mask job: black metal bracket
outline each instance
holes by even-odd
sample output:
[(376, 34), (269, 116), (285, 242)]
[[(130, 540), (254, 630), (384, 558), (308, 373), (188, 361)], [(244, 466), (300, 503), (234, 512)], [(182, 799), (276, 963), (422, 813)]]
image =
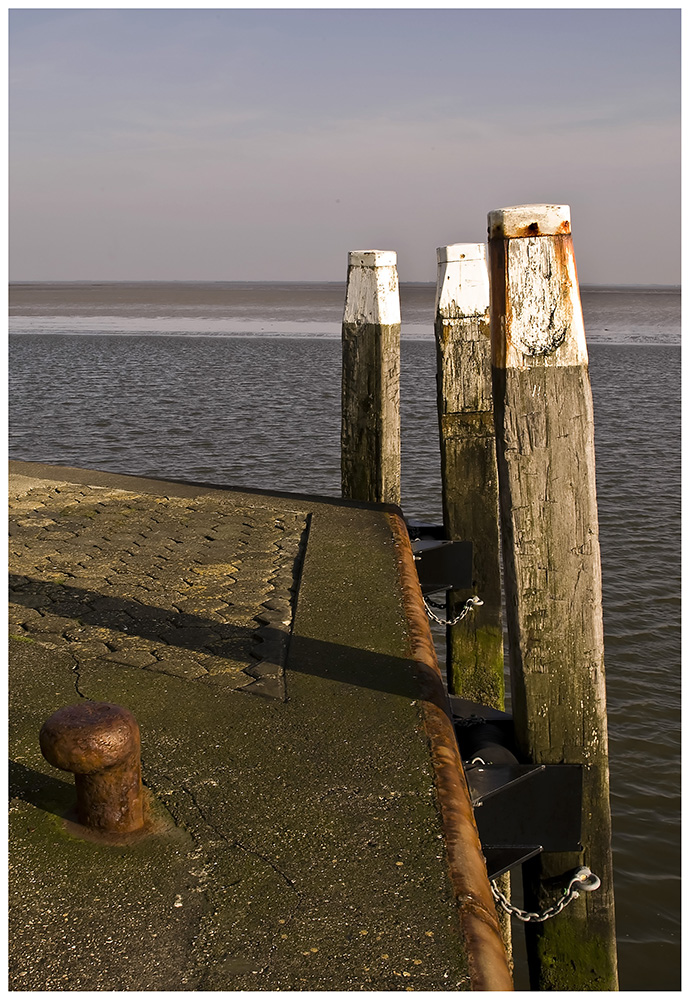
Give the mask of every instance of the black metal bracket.
[(512, 751), (511, 742), (512, 719), (506, 713), (451, 697), (454, 720), (475, 818), (490, 880), (544, 851), (553, 852), (581, 851), (582, 769), (580, 765), (552, 764), (520, 764)]
[(582, 770), (580, 765), (485, 765), (475, 764), (465, 770), (480, 839), (491, 879), (543, 851), (554, 852), (580, 851), (582, 779)]
[(443, 526), (408, 522), (412, 549), (423, 595), (439, 591), (470, 588), (472, 584), (472, 561), (473, 551), (472, 542), (462, 541), (452, 541), (445, 538)]

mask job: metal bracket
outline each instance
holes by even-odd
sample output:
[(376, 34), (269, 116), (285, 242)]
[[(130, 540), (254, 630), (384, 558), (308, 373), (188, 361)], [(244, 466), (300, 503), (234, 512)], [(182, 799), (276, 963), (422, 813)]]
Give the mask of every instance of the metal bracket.
[(465, 769), (482, 848), (486, 859), (489, 877), (493, 878), (542, 851), (555, 852), (580, 851), (582, 784), (582, 769), (580, 765), (477, 765)]
[(472, 588), (472, 563), (473, 549), (472, 542), (449, 540), (443, 537), (443, 526), (408, 522), (408, 529), (410, 533), (412, 549), (423, 595), (439, 591)]
[(512, 718), (505, 713), (452, 697), (451, 704), (472, 804), (490, 880), (544, 851), (555, 852), (581, 851), (582, 767), (578, 765), (554, 764), (519, 764), (511, 749)]

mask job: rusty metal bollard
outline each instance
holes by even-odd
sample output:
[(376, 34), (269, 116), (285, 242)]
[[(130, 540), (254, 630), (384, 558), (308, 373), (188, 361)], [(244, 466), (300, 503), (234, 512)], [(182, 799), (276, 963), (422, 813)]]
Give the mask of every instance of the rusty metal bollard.
[(143, 790), (141, 776), (139, 727), (133, 715), (125, 708), (109, 703), (85, 701), (57, 710), (42, 726), (39, 736), (41, 751), (48, 762), (59, 769), (74, 772), (77, 798), (77, 816), (80, 823), (94, 831), (118, 834), (131, 833), (141, 830), (145, 823)]

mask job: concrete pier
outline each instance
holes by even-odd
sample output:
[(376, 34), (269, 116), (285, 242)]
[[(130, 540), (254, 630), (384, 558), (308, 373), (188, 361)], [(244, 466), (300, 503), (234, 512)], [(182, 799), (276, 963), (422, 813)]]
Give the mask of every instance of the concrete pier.
[[(402, 520), (396, 507), (174, 483), (14, 461), (10, 469), (10, 782), (10, 990), (506, 990), (512, 987), (447, 706)], [(131, 710), (140, 725), (142, 772), (153, 822), (149, 835), (114, 844), (89, 837), (67, 818), (75, 795), (68, 776), (51, 768), (39, 751), (38, 731), (52, 712), (83, 699), (113, 703)]]

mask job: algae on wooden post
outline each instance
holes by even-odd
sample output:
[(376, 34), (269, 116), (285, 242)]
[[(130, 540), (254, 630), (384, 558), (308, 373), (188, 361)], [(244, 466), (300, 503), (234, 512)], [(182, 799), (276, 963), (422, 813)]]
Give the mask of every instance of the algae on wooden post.
[(400, 503), (400, 308), (396, 256), (394, 251), (350, 251), (345, 305), (342, 329), (342, 407), (341, 448), (342, 498), (362, 501)]
[(617, 988), (600, 559), (594, 459), (594, 424), (587, 351), (567, 206), (534, 206), (503, 209), (489, 214), (492, 355), (506, 614), (509, 638), (513, 712), (518, 746), (527, 761), (583, 765), (581, 854), (543, 853), (524, 866), (525, 900), (528, 910), (544, 909), (558, 898), (564, 873), (584, 863), (602, 880), (596, 892), (584, 893), (555, 918), (527, 927), (528, 960), (534, 990), (613, 990)]
[[(447, 593), (447, 617), (450, 622), (459, 615), (468, 597), (478, 595), (484, 603), (446, 631), (446, 668), (449, 692), (468, 700), (502, 710), (504, 706), (504, 658), (502, 626), (498, 514), (498, 491), (492, 393), (489, 311), (489, 286), (484, 244), (453, 244), (437, 249), (437, 282), (435, 316), (438, 403), (444, 528), (448, 538), (473, 542), (472, 587)], [(512, 965), (512, 938), (511, 917), (499, 907), (497, 913), (506, 950)], [(499, 877), (499, 887), (507, 898), (511, 896), (510, 873)]]
[(504, 668), (499, 557), (498, 494), (491, 380), (488, 276), (484, 244), (455, 244), (437, 249), (438, 269), (435, 328), (437, 356), (437, 377), (444, 525), (448, 538), (473, 542), (473, 588), (449, 593), (448, 619), (456, 618), (468, 597), (476, 595), (484, 602), (463, 620), (447, 629), (447, 673), (450, 692), (466, 699), (500, 709), (504, 708)]

